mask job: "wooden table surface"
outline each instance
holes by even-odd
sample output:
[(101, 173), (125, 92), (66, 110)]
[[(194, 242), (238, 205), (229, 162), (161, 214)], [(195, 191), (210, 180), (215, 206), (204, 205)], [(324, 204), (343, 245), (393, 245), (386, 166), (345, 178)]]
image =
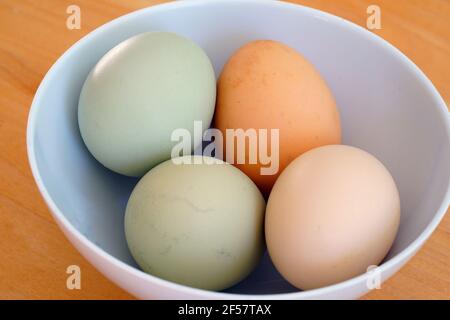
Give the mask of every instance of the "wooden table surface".
[[(105, 278), (88, 263), (65, 238), (53, 220), (35, 185), (27, 161), (25, 135), (28, 112), (34, 94), (45, 73), (58, 57), (76, 41), (95, 28), (112, 19), (131, 11), (165, 1), (141, 0), (0, 0), (0, 299), (129, 299), (133, 298)], [(450, 0), (296, 0), (295, 2), (330, 12), (364, 26), (369, 15), (365, 12), (369, 4), (376, 3), (381, 9), (381, 29), (376, 32), (401, 50), (417, 64), (430, 78), (449, 106), (450, 95)], [(399, 272), (384, 284), (380, 290), (376, 290), (367, 295), (364, 299), (450, 299), (450, 215), (448, 214), (421, 251)], [(67, 290), (66, 285), (66, 268), (70, 265), (80, 265), (82, 272), (82, 290)], [(75, 4), (81, 8), (81, 30), (66, 29), (67, 6)]]

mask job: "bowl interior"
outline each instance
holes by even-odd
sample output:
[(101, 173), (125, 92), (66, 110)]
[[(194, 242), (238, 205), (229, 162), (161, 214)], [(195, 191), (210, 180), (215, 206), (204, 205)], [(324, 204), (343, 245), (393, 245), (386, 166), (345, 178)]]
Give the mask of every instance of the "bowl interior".
[[(89, 71), (108, 50), (126, 38), (145, 31), (155, 30), (176, 32), (192, 39), (204, 49), (212, 60), (217, 76), (228, 57), (239, 47), (249, 41), (257, 39), (272, 39), (281, 41), (297, 49), (318, 68), (334, 93), (341, 115), (344, 143), (365, 149), (380, 159), (392, 173), (400, 192), (402, 209), (399, 233), (387, 259), (396, 255), (418, 237), (435, 215), (446, 194), (450, 177), (450, 157), (449, 134), (446, 123), (447, 111), (442, 109), (442, 102), (432, 87), (403, 55), (381, 40), (362, 29), (339, 19), (310, 9), (292, 5), (277, 5), (253, 1), (243, 2), (238, 5), (233, 1), (208, 2), (196, 2), (156, 7), (134, 13), (97, 30), (78, 43), (56, 63), (41, 87), (33, 108), (37, 108), (31, 141), (42, 183), (57, 206), (70, 223), (91, 241), (111, 255), (132, 266), (136, 266), (129, 252), (124, 238), (123, 219), (126, 202), (137, 180), (118, 175), (102, 167), (88, 152), (81, 139), (77, 122), (77, 104), (81, 87)], [(266, 255), (258, 268), (245, 281), (226, 291), (241, 293), (276, 293), (296, 291), (276, 271)]]

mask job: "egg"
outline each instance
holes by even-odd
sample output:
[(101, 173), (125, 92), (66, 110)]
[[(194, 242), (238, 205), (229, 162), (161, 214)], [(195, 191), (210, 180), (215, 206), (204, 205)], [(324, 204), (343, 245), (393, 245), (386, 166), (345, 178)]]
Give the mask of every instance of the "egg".
[[(292, 48), (279, 42), (267, 40), (249, 42), (234, 53), (224, 67), (218, 81), (215, 117), (215, 125), (225, 136), (224, 159), (226, 159), (226, 147), (233, 149), (234, 138), (226, 138), (226, 129), (267, 129), (267, 139), (259, 134), (258, 139), (266, 141), (278, 139), (278, 147), (268, 142), (268, 150), (274, 161), (278, 162), (276, 170), (264, 173), (261, 169), (267, 166), (266, 160), (261, 157), (262, 146), (251, 150), (247, 142), (246, 147), (245, 163), (238, 163), (236, 155), (229, 157), (234, 164), (245, 173), (267, 194), (281, 171), (297, 156), (315, 147), (330, 144), (339, 144), (341, 140), (341, 133), (339, 113), (333, 96), (325, 81), (315, 67), (298, 52)], [(252, 163), (250, 152), (257, 153), (258, 159)], [(278, 138), (270, 133), (274, 130), (278, 130)]]
[(369, 153), (354, 147), (342, 145), (332, 145), (317, 148), (307, 152), (295, 159), (283, 172), (275, 184), (268, 200), (266, 213), (265, 230), (268, 252), (277, 270), (293, 285), (304, 290), (317, 288), (337, 283), (365, 273), (369, 266), (378, 265), (387, 254), (395, 238), (398, 229), (400, 217), (400, 203), (399, 194), (394, 180), (382, 163)]
[(125, 217), (125, 231), (127, 243), (135, 260), (144, 271), (161, 278), (192, 287), (213, 290), (222, 290), (237, 283), (250, 273), (259, 261), (264, 249), (264, 237), (263, 224), (265, 205), (265, 200), (256, 186), (246, 175), (231, 165), (213, 158), (198, 156), (186, 156), (166, 161), (149, 171), (139, 182), (133, 191), (127, 205)]
[[(209, 58), (201, 48), (192, 41), (173, 33), (163, 32), (146, 32), (132, 37), (122, 42), (105, 54), (90, 72), (82, 88), (79, 100), (78, 115), (79, 126), (82, 138), (92, 155), (106, 167), (118, 173), (130, 176), (141, 176), (157, 164), (171, 157), (171, 151), (175, 144), (171, 136), (175, 129), (187, 129), (193, 137), (194, 121), (202, 121), (204, 128), (209, 127), (214, 111), (216, 92), (216, 83), (214, 71)], [(193, 138), (193, 147), (199, 146), (201, 142), (201, 135)]]

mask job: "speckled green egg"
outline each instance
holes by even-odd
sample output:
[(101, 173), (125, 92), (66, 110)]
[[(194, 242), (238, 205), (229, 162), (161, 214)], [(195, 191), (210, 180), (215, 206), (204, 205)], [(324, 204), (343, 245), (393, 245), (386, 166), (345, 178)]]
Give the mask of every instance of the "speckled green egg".
[(265, 201), (255, 184), (243, 173), (233, 166), (212, 158), (197, 156), (188, 156), (177, 159), (196, 161), (207, 160), (213, 164), (196, 164), (192, 163), (176, 164), (170, 159), (150, 170), (139, 182), (133, 191), (127, 206), (125, 218), (125, 232), (128, 245), (133, 256), (142, 269), (148, 273), (170, 281), (198, 288), (213, 290), (222, 290), (235, 284), (247, 276), (259, 262), (264, 249), (263, 226), (265, 207)]
[(154, 166), (170, 158), (172, 147), (177, 143), (171, 140), (171, 134), (175, 129), (182, 128), (189, 130), (194, 140), (193, 147), (199, 146), (202, 138), (193, 135), (194, 121), (202, 121), (204, 130), (209, 127), (214, 111), (216, 88), (214, 71), (209, 59), (203, 50), (192, 41), (173, 33), (163, 32), (149, 32), (137, 35), (124, 41), (105, 54), (88, 75), (80, 95), (78, 113), (79, 125), (82, 137), (88, 149), (96, 159), (109, 169), (122, 174), (132, 176), (141, 176)]

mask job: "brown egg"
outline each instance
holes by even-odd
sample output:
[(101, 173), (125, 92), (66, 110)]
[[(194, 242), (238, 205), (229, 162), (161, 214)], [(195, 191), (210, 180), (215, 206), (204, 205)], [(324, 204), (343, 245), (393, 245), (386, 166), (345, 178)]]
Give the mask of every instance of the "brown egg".
[(305, 153), (292, 162), (279, 177), (271, 192), (266, 209), (265, 232), (268, 251), (277, 270), (293, 285), (302, 289), (313, 289), (337, 283), (365, 273), (370, 265), (379, 265), (392, 245), (398, 229), (400, 216), (400, 202), (398, 190), (392, 177), (383, 164), (370, 154), (360, 149), (343, 145), (321, 146)]
[[(261, 168), (271, 166), (259, 156), (260, 148), (254, 149), (258, 156), (256, 163), (250, 163), (251, 156), (248, 142), (246, 146), (245, 163), (237, 164), (236, 151), (232, 162), (252, 179), (264, 193), (268, 194), (280, 172), (296, 157), (306, 151), (319, 146), (340, 143), (341, 137), (339, 114), (332, 94), (324, 80), (314, 66), (295, 50), (279, 42), (267, 40), (252, 41), (240, 48), (229, 60), (224, 67), (218, 82), (218, 94), (215, 115), (215, 125), (225, 136), (225, 146), (235, 139), (226, 138), (225, 129), (279, 129), (279, 153), (275, 147), (270, 157), (278, 157), (278, 170), (273, 174), (261, 173)], [(268, 130), (268, 142), (271, 134)]]

